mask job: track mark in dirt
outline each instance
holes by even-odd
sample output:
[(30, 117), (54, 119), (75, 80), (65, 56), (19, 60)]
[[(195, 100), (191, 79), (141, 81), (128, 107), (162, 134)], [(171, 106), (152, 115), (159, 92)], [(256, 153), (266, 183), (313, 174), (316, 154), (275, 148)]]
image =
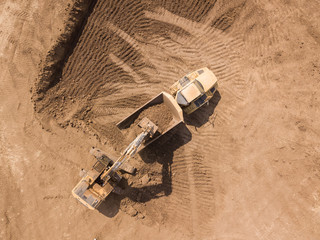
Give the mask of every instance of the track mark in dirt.
[(70, 198), (68, 197), (70, 196), (66, 197), (60, 194), (56, 195), (47, 195), (43, 197), (43, 200), (62, 200), (68, 198)]
[[(280, 227), (283, 231), (283, 235), (289, 237), (289, 238), (294, 237), (292, 226), (289, 227), (287, 223), (283, 223), (283, 219), (291, 219), (288, 221), (293, 221), (299, 226), (303, 224), (305, 213), (310, 211), (310, 205), (312, 205), (312, 201), (308, 195), (308, 197), (301, 195), (301, 192), (291, 189), (288, 185), (272, 168), (268, 162), (264, 162), (258, 167), (253, 166), (249, 167), (251, 173), (249, 178), (241, 180), (247, 187), (247, 189), (243, 189), (236, 193), (241, 196), (240, 199), (242, 199), (241, 206), (256, 204), (256, 211), (252, 212), (245, 212), (245, 217), (249, 220), (249, 224), (256, 229), (254, 233), (257, 238), (263, 239), (266, 235), (272, 238), (276, 237), (275, 233)], [(259, 187), (262, 187), (268, 191), (268, 195), (261, 193), (254, 196), (250, 196), (250, 192), (258, 192)], [(305, 189), (309, 184), (313, 184), (311, 180), (306, 182), (302, 188)], [(248, 199), (249, 195), (251, 200), (245, 203), (244, 199)], [(271, 206), (277, 210), (273, 212), (270, 208)], [(288, 226), (285, 230), (282, 225)], [(258, 173), (260, 177), (253, 176)], [(253, 188), (252, 181), (256, 183)], [(288, 202), (290, 202), (290, 208), (288, 208)], [(268, 221), (265, 220), (267, 217)]]
[[(173, 225), (178, 222), (183, 222), (185, 226), (190, 230), (192, 235), (195, 236), (202, 237), (214, 231), (214, 227), (210, 224), (210, 220), (214, 218), (215, 214), (215, 195), (220, 189), (218, 175), (215, 170), (218, 169), (218, 159), (205, 157), (203, 154), (207, 154), (206, 149), (193, 146), (193, 143), (189, 143), (175, 152), (173, 159), (172, 170), (173, 179), (172, 184), (173, 191), (170, 197), (169, 211), (173, 213), (169, 215), (169, 223)], [(212, 167), (212, 162), (216, 162), (214, 170)]]
[[(244, 32), (245, 47), (254, 50), (249, 52), (253, 55), (250, 56), (255, 65), (259, 67), (263, 66), (267, 63), (269, 64), (271, 69), (277, 66), (275, 62), (271, 60), (271, 56), (277, 51), (282, 48), (282, 45), (296, 34), (294, 31), (290, 31), (289, 27), (282, 27), (287, 24), (290, 25), (292, 20), (298, 16), (303, 16), (303, 9), (296, 6), (293, 6), (279, 2), (275, 2), (269, 3), (261, 1), (256, 1), (253, 4), (244, 6), (247, 8), (242, 18), (247, 24), (241, 25), (237, 25), (240, 31)], [(263, 21), (256, 22), (256, 17), (263, 19)], [(266, 70), (267, 72), (271, 70)]]
[(51, 171), (55, 170), (55, 166), (51, 165), (48, 165), (44, 164), (40, 166), (40, 170), (43, 171)]
[(236, 1), (232, 0), (234, 1), (229, 1), (226, 3), (223, 1), (218, 1), (218, 3), (214, 9), (212, 10), (216, 13), (215, 14), (211, 14), (211, 16), (218, 16), (213, 19), (209, 19), (212, 21), (211, 26), (219, 29), (223, 31), (225, 31), (229, 29), (237, 19), (242, 11), (243, 11), (246, 0), (238, 1)]
[(159, 4), (154, 4), (159, 6), (161, 6), (167, 10), (178, 16), (197, 22), (201, 22), (206, 15), (208, 15), (209, 11), (215, 7), (218, 1), (214, 0), (202, 1), (203, 2), (193, 0), (179, 1), (162, 0)]

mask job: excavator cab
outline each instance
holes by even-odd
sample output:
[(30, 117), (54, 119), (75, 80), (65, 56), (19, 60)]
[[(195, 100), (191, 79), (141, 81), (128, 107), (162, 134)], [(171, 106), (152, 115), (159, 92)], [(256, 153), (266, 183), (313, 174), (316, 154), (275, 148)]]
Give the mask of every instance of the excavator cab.
[(114, 172), (108, 181), (104, 181), (104, 173), (113, 165), (113, 161), (104, 154), (103, 154), (101, 150), (94, 148), (92, 148), (90, 152), (93, 154), (97, 154), (98, 157), (96, 157), (97, 161), (93, 166), (92, 169), (85, 173), (85, 174), (78, 184), (76, 185), (72, 191), (73, 196), (84, 205), (88, 208), (92, 210), (96, 209), (105, 198), (105, 197), (111, 193), (120, 181), (122, 177), (119, 172)]

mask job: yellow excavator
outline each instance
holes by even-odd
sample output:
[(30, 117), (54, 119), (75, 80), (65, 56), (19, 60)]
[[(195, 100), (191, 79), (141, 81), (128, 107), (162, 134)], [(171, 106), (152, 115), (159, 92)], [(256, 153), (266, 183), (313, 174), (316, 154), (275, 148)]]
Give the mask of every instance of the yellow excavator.
[(80, 182), (76, 186), (72, 191), (73, 196), (90, 209), (96, 209), (101, 203), (112, 191), (121, 193), (121, 189), (117, 186), (122, 178), (121, 173), (118, 171), (123, 170), (133, 174), (134, 168), (126, 165), (126, 161), (135, 155), (141, 145), (145, 139), (154, 135), (157, 130), (157, 126), (151, 122), (148, 118), (143, 118), (141, 122), (138, 124), (143, 130), (127, 148), (123, 152), (119, 158), (114, 162), (101, 150), (94, 148), (91, 149), (91, 153), (96, 157), (97, 161), (91, 170), (87, 172)]
[(171, 94), (162, 92), (121, 121), (116, 125), (120, 129), (125, 129), (130, 127), (144, 110), (158, 104), (165, 104), (172, 116), (172, 120), (160, 134), (158, 127), (146, 117), (141, 120), (137, 125), (143, 130), (122, 153), (118, 159), (114, 161), (108, 157), (108, 154), (96, 148), (92, 148), (90, 152), (97, 160), (90, 171), (86, 172), (80, 181), (72, 191), (73, 196), (88, 208), (93, 210), (97, 208), (106, 197), (112, 192), (121, 193), (121, 188), (117, 186), (122, 178), (120, 170), (133, 174), (135, 169), (126, 162), (138, 152), (151, 143), (155, 141), (161, 136), (165, 134), (178, 125), (184, 122), (183, 112), (190, 114), (208, 102), (213, 96), (217, 89), (218, 85), (216, 76), (206, 67), (197, 70), (188, 74), (179, 80), (170, 87)]

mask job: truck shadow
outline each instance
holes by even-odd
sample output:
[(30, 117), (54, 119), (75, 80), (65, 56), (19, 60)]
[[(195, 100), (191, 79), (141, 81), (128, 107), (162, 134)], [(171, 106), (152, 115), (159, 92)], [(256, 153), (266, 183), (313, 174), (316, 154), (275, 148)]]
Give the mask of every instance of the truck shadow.
[(136, 203), (144, 203), (157, 198), (170, 195), (172, 191), (172, 174), (171, 167), (173, 160), (173, 155), (176, 150), (190, 141), (192, 137), (191, 133), (184, 124), (180, 124), (166, 134), (162, 136), (155, 142), (149, 145), (139, 153), (140, 156), (147, 166), (156, 162), (162, 165), (161, 170), (161, 183), (157, 184), (152, 184), (152, 180), (148, 183), (151, 185), (140, 187), (133, 187), (129, 185), (127, 179), (123, 178), (120, 186), (123, 190), (123, 194), (119, 195), (112, 193), (105, 200), (97, 209), (100, 213), (110, 218), (115, 216), (118, 212), (121, 206), (121, 201), (127, 198)]
[(193, 126), (197, 128), (200, 127), (209, 121), (210, 116), (213, 114), (215, 109), (219, 102), (221, 98), (221, 96), (218, 90), (217, 90), (209, 102), (209, 105), (205, 105), (200, 108), (191, 114), (190, 115), (184, 114), (184, 119), (186, 124), (189, 125)]

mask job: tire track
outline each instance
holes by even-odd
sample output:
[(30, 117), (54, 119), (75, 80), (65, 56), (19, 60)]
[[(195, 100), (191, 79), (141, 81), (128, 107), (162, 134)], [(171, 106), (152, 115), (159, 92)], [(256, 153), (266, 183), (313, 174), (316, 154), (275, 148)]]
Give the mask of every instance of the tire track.
[[(265, 65), (266, 60), (272, 69), (274, 66), (275, 62), (267, 60), (267, 56), (272, 56), (281, 46), (283, 42), (293, 37), (294, 33), (288, 28), (282, 27), (285, 25), (291, 26), (290, 22), (294, 17), (304, 15), (301, 9), (276, 1), (272, 1), (272, 3), (267, 3), (260, 1), (255, 1), (251, 6), (247, 6), (248, 8), (245, 15), (243, 17), (247, 24), (243, 26), (237, 26), (245, 33), (244, 37), (246, 44), (246, 48), (254, 50), (248, 52), (252, 53), (252, 60), (256, 62), (257, 66)], [(258, 15), (263, 21), (260, 22), (254, 21)]]

